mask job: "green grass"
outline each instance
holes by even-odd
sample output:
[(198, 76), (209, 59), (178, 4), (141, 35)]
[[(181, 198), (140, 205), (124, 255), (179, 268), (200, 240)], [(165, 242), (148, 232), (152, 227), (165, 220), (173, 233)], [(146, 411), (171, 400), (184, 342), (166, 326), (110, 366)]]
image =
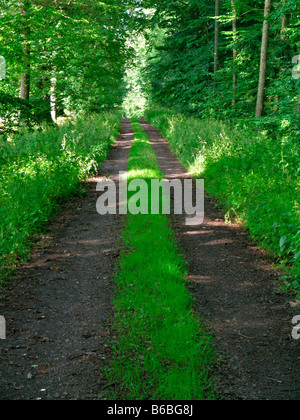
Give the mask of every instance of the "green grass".
[(260, 245), (266, 249), (279, 259), (284, 267), (288, 268), (286, 280), (284, 287), (289, 291), (300, 294), (300, 154), (299, 141), (288, 137), (283, 137), (279, 141), (252, 129), (232, 127), (228, 124), (217, 120), (201, 120), (180, 115), (164, 109), (154, 109), (147, 113), (146, 118), (168, 138), (172, 151), (176, 154), (191, 173), (206, 179), (206, 190), (226, 206), (228, 219), (233, 215), (237, 215)]
[(6, 275), (9, 269), (28, 257), (33, 235), (40, 232), (41, 228), (48, 220), (61, 199), (65, 199), (78, 190), (79, 183), (87, 178), (89, 174), (95, 172), (100, 163), (106, 159), (107, 154), (119, 131), (120, 115), (116, 114), (104, 114), (80, 119), (73, 123), (69, 123), (60, 127), (46, 127), (41, 131), (24, 131), (18, 134), (14, 134), (10, 141), (0, 143), (0, 281)]
[[(161, 215), (128, 215), (123, 233), (123, 239), (126, 250), (121, 254), (120, 265), (116, 278), (117, 289), (114, 304), (116, 312), (116, 328), (118, 332), (118, 341), (114, 349), (113, 365), (108, 374), (109, 380), (118, 383), (118, 392), (114, 397), (118, 399), (201, 400), (215, 398), (210, 375), (214, 357), (210, 344), (210, 339), (201, 326), (198, 318), (193, 311), (192, 299), (186, 288), (186, 265), (169, 224), (167, 216)], [(163, 175), (159, 170), (157, 158), (147, 137), (139, 123), (135, 121), (133, 125), (135, 133), (135, 139), (130, 155), (128, 179), (162, 179)]]

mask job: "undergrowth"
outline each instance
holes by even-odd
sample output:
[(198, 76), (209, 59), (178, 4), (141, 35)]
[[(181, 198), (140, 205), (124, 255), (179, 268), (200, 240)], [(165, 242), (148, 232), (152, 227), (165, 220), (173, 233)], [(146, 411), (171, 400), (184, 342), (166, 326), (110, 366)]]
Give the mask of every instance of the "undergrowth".
[(59, 200), (67, 198), (76, 191), (80, 182), (96, 171), (100, 163), (106, 159), (108, 151), (119, 131), (120, 114), (103, 114), (79, 119), (75, 122), (66, 124), (60, 127), (45, 126), (42, 131), (25, 131), (15, 134), (7, 141), (0, 143), (0, 283), (9, 270), (28, 257), (30, 250), (32, 236), (40, 231), (41, 227), (48, 221), (53, 211), (58, 206)]
[(172, 150), (193, 175), (206, 178), (206, 190), (226, 206), (229, 219), (231, 214), (237, 215), (260, 245), (276, 256), (287, 270), (285, 289), (300, 296), (300, 142), (287, 136), (276, 139), (270, 137), (253, 129), (232, 127), (227, 123), (216, 120), (202, 120), (185, 116), (163, 109), (152, 109), (146, 114), (146, 118), (167, 137)]

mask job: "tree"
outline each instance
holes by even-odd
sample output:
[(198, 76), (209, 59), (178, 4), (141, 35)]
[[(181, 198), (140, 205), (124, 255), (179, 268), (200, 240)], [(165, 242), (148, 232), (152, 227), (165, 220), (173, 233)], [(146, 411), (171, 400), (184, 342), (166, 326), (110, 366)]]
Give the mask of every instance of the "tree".
[[(137, 0), (49, 0), (14, 0), (4, 3), (0, 13), (0, 52), (6, 59), (9, 68), (8, 77), (1, 85), (1, 91), (8, 95), (20, 97), (20, 102), (13, 102), (19, 105), (26, 102), (26, 109), (30, 109), (37, 120), (50, 122), (56, 119), (56, 113), (62, 114), (66, 111), (74, 113), (83, 111), (88, 112), (98, 112), (122, 107), (122, 99), (123, 77), (126, 63), (131, 53), (125, 44), (128, 31), (136, 25), (133, 15), (139, 3)], [(3, 119), (7, 100), (1, 109)], [(25, 117), (23, 112), (22, 122)]]
[(220, 0), (215, 0), (215, 34), (214, 53), (214, 73), (216, 74), (218, 69), (219, 59), (219, 27), (220, 7)]
[(264, 108), (265, 87), (266, 83), (267, 67), (267, 63), (269, 42), (270, 26), (269, 19), (271, 11), (272, 4), (272, 0), (265, 0), (265, 8), (264, 17), (263, 32), (261, 50), (260, 70), (259, 81), (256, 110), (256, 117), (259, 117), (263, 116)]
[(30, 5), (30, 2), (27, 0), (22, 0), (20, 6), (21, 8), (20, 13), (22, 17), (21, 22), (22, 27), (21, 32), (21, 36), (23, 40), (23, 59), (22, 61), (23, 65), (22, 72), (20, 80), (20, 98), (24, 100), (29, 102), (30, 98), (30, 81), (31, 77), (30, 75), (31, 63), (30, 34), (30, 26), (28, 21), (28, 17)]
[(234, 70), (233, 79), (233, 101), (232, 99), (233, 106), (234, 111), (236, 107), (236, 99), (237, 79), (236, 67), (237, 51), (236, 45), (237, 39), (237, 13), (236, 9), (235, 0), (231, 0), (232, 8), (232, 20), (233, 40), (233, 46), (234, 44), (233, 51), (233, 72)]

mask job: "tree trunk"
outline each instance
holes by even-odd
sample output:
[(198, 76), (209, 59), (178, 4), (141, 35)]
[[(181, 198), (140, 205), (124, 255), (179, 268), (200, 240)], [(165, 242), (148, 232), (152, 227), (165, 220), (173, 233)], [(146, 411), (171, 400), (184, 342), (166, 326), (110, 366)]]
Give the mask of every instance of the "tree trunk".
[(233, 34), (233, 41), (234, 45), (233, 54), (233, 68), (234, 72), (233, 77), (233, 102), (232, 102), (234, 111), (236, 108), (236, 99), (237, 79), (236, 66), (237, 50), (235, 44), (236, 46), (237, 36), (237, 15), (235, 3), (235, 0), (231, 0), (232, 4), (233, 22), (232, 20)]
[(20, 79), (20, 98), (28, 102), (30, 98), (30, 70), (31, 66), (30, 61), (30, 57), (31, 53), (30, 48), (30, 28), (27, 23), (27, 17), (29, 5), (29, 1), (22, 1), (21, 4), (21, 10), (20, 12), (23, 17), (23, 26), (21, 35), (23, 39), (23, 50), (24, 54), (23, 67), (23, 72)]
[[(51, 113), (51, 117), (53, 122), (56, 122), (57, 118), (56, 113), (56, 93), (57, 79), (55, 75), (51, 78), (51, 86), (50, 101)], [(53, 71), (56, 72), (56, 67), (55, 68), (54, 66)]]
[(21, 75), (20, 82), (20, 98), (24, 100), (29, 102), (30, 98), (30, 75), (29, 73), (25, 73)]
[[(286, 31), (288, 24), (288, 18), (286, 14), (284, 14), (282, 18), (281, 35), (281, 40), (284, 41), (285, 41), (286, 37)], [(285, 5), (285, 2), (284, 3)]]
[[(286, 31), (288, 24), (288, 18), (286, 14), (283, 14), (281, 24), (280, 38), (282, 42), (282, 46), (284, 49), (284, 42), (286, 39)], [(278, 95), (276, 95), (275, 102), (275, 112), (278, 113), (279, 111), (279, 104), (280, 96)], [(280, 76), (281, 70), (281, 64), (279, 66), (278, 73)], [(283, 3), (284, 6), (286, 3), (286, 1), (284, 0)]]
[(215, 38), (214, 57), (214, 73), (216, 74), (218, 69), (219, 57), (219, 26), (220, 6), (220, 0), (216, 0), (215, 7)]
[(259, 83), (257, 100), (256, 111), (256, 117), (260, 117), (263, 116), (264, 108), (265, 87), (266, 83), (267, 67), (267, 60), (269, 43), (270, 25), (269, 21), (268, 21), (271, 11), (272, 4), (272, 0), (265, 0), (265, 9), (264, 16), (265, 18), (263, 26), (263, 31), (261, 52), (260, 71)]

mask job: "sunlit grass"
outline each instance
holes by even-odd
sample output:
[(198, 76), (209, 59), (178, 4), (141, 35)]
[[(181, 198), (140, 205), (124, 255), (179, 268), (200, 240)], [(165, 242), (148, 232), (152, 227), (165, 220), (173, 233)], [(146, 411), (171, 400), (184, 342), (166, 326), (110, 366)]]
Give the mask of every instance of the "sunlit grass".
[(120, 115), (114, 114), (104, 114), (78, 120), (74, 123), (64, 125), (57, 128), (45, 126), (42, 131), (25, 131), (13, 135), (9, 142), (0, 144), (0, 281), (7, 271), (29, 255), (32, 236), (40, 231), (41, 227), (48, 221), (53, 211), (57, 208), (59, 200), (68, 198), (72, 194), (77, 191), (80, 181), (85, 180), (89, 174), (95, 172), (100, 163), (106, 158), (108, 151), (115, 139), (119, 130)]
[[(123, 239), (126, 250), (121, 254), (120, 265), (116, 279), (117, 291), (114, 303), (116, 311), (116, 328), (118, 332), (118, 342), (115, 348), (112, 370), (108, 373), (110, 380), (118, 382), (118, 398), (132, 399), (193, 400), (215, 399), (211, 376), (211, 368), (214, 356), (210, 346), (210, 338), (203, 330), (197, 317), (193, 311), (192, 300), (186, 288), (186, 266), (169, 225), (167, 217), (162, 215), (139, 215), (129, 215), (123, 233)], [(136, 136), (130, 155), (129, 168), (130, 177), (143, 175), (147, 178), (162, 179), (163, 175), (159, 170), (157, 158), (141, 126), (136, 121), (133, 125)]]

